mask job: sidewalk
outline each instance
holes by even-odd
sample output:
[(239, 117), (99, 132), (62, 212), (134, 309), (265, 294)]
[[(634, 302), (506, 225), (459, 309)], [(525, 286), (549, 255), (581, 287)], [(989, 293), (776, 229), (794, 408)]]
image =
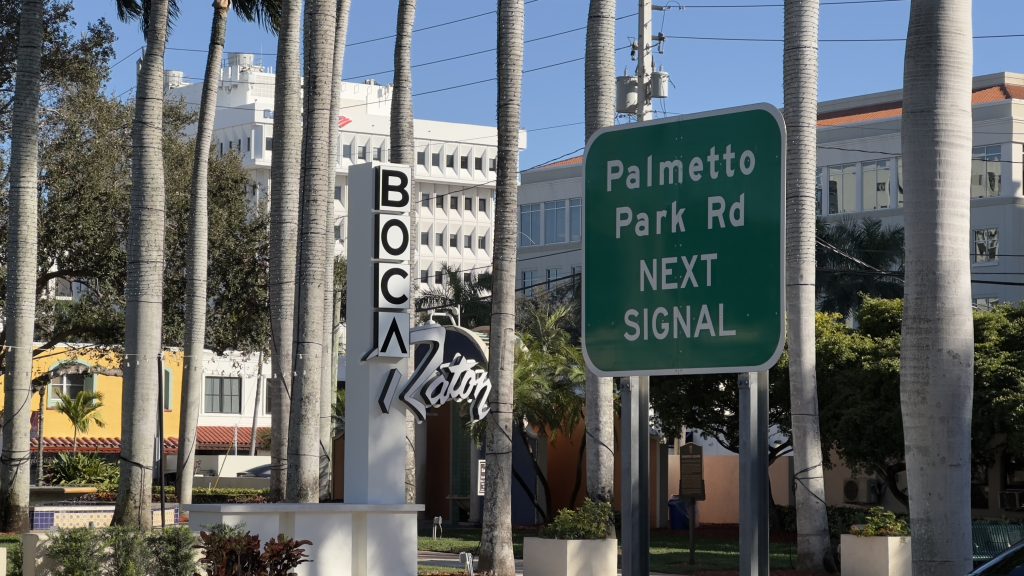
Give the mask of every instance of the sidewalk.
[[(445, 568), (449, 568), (456, 571), (465, 569), (459, 562), (459, 556), (455, 554), (421, 551), (418, 554), (418, 564), (421, 566), (427, 566)], [(522, 575), (523, 563), (521, 559), (517, 559), (515, 563), (516, 565), (517, 575)], [(670, 575), (651, 571), (650, 576), (670, 576)]]

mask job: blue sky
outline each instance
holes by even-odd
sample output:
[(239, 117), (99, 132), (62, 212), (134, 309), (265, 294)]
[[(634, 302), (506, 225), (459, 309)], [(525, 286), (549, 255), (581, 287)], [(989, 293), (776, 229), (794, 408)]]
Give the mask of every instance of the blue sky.
[[(586, 26), (588, 1), (582, 0), (527, 0), (526, 40), (525, 65), (526, 70), (559, 64), (524, 74), (522, 125), (529, 133), (527, 149), (522, 156), (523, 169), (573, 152), (583, 146), (583, 61), (585, 30), (567, 31)], [(671, 74), (673, 85), (669, 99), (656, 102), (656, 110), (679, 114), (761, 102), (782, 105), (782, 43), (670, 38), (655, 61)], [(846, 0), (824, 0), (821, 11), (820, 97), (824, 100), (901, 88), (904, 44), (898, 41), (830, 42), (826, 40), (897, 39), (905, 36), (910, 0), (860, 0), (856, 4)], [(495, 14), (489, 14), (415, 33), (413, 42), (414, 94), (494, 78), (496, 33)], [(654, 13), (654, 34), (708, 38), (777, 39), (782, 38), (782, 0), (695, 0), (691, 2), (654, 2), (675, 8)], [(390, 83), (397, 0), (353, 0), (343, 78), (361, 81), (369, 76), (382, 83)], [(414, 112), (418, 118), (495, 125), (496, 84), (492, 81), (415, 97)], [(179, 0), (183, 12), (168, 41), (167, 68), (182, 70), (196, 81), (203, 75), (212, 4), (206, 0)], [(108, 92), (125, 98), (134, 94), (134, 52), (144, 44), (138, 25), (118, 23), (112, 0), (77, 0), (74, 14), (80, 25), (104, 17), (111, 22), (117, 35), (117, 59), (126, 58), (113, 69)], [(1024, 3), (1020, 0), (974, 0), (974, 36), (1023, 33), (1018, 23), (1024, 20)], [(1020, 37), (975, 40), (974, 74), (1024, 70), (1024, 34)], [(485, 13), (495, 8), (497, 3), (466, 0), (419, 0), (416, 26), (421, 28)], [(227, 35), (226, 51), (262, 53), (264, 65), (273, 66), (277, 39), (255, 26), (231, 18)], [(636, 1), (618, 2), (617, 46), (626, 46), (636, 36)], [(618, 71), (635, 69), (627, 49), (618, 52)], [(483, 53), (436, 64), (429, 62), (475, 52)]]

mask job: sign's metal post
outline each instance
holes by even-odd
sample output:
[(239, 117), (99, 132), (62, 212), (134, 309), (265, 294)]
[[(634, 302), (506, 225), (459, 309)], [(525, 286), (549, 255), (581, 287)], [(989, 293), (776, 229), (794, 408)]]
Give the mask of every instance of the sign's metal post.
[(639, 518), (637, 525), (638, 535), (639, 571), (635, 573), (639, 576), (648, 576), (650, 571), (649, 565), (650, 533), (650, 485), (649, 481), (650, 461), (650, 434), (649, 415), (650, 411), (649, 394), (649, 376), (641, 376), (637, 378), (638, 388), (638, 399), (637, 408), (639, 436), (638, 451), (639, 474), (637, 483), (639, 488), (638, 498)]
[(740, 576), (768, 576), (768, 469), (767, 447), (768, 377), (767, 372), (739, 374), (740, 409)]
[(622, 552), (622, 568), (623, 576), (638, 576), (640, 567), (639, 562), (640, 553), (638, 540), (639, 512), (639, 456), (637, 451), (639, 434), (638, 417), (639, 393), (639, 377), (622, 378), (622, 387), (620, 392), (622, 403), (620, 445), (621, 444), (622, 503), (621, 526)]

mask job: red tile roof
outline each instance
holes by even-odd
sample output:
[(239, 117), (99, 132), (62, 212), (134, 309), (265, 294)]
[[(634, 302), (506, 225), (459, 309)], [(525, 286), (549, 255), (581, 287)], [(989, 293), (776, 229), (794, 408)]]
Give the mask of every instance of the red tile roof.
[[(197, 432), (199, 450), (226, 450), (235, 447), (235, 428), (226, 426), (199, 426)], [(120, 439), (108, 437), (78, 437), (78, 452), (113, 454), (119, 453), (121, 449)], [(44, 450), (51, 453), (72, 451), (73, 437), (47, 437), (45, 441)], [(238, 427), (237, 432), (237, 444), (244, 447), (249, 445), (251, 436), (251, 427)], [(164, 454), (177, 454), (178, 439), (173, 437), (169, 437), (164, 439)], [(257, 429), (257, 442), (261, 436), (270, 433), (270, 428), (262, 427)], [(37, 452), (37, 440), (34, 436), (31, 441), (31, 452)]]
[[(900, 100), (892, 102), (859, 107), (819, 114), (819, 126), (839, 126), (869, 121), (894, 118), (902, 116), (902, 104)], [(983, 104), (1012, 99), (1019, 99), (1024, 100), (1024, 86), (1002, 84), (997, 86), (978, 89), (973, 92), (972, 101), (973, 105)]]

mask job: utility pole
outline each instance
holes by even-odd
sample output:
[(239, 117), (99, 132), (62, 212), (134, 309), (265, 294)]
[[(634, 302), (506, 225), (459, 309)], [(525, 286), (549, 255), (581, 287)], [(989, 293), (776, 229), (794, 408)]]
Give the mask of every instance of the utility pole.
[(650, 78), (653, 66), (653, 60), (651, 34), (652, 6), (651, 0), (639, 0), (638, 14), (637, 59), (638, 63), (637, 70), (637, 122), (649, 121), (651, 115)]

